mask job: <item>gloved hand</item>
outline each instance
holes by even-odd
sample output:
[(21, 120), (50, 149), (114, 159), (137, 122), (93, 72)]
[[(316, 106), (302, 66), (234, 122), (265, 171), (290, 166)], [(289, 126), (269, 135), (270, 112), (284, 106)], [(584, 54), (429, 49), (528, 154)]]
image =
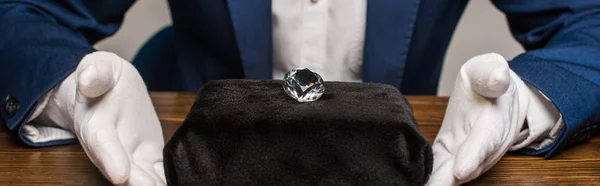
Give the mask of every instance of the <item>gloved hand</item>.
[[(556, 116), (549, 113), (552, 108), (543, 105), (538, 92), (532, 92), (533, 87), (528, 87), (513, 71), (509, 69), (508, 64), (503, 57), (497, 54), (485, 54), (473, 58), (463, 65), (457, 78), (441, 128), (433, 144), (434, 161), (433, 170), (428, 185), (437, 186), (462, 184), (475, 178), (491, 168), (511, 147), (516, 141), (521, 143), (512, 150), (527, 146), (555, 126), (556, 122)], [(526, 116), (533, 118), (528, 122), (531, 130), (522, 130)]]
[(35, 142), (69, 138), (69, 135), (75, 134), (90, 159), (113, 184), (136, 185), (165, 185), (162, 151), (164, 144), (161, 126), (144, 83), (136, 69), (127, 61), (112, 53), (104, 52), (96, 52), (87, 55), (82, 59), (75, 72), (69, 76), (48, 95), (46, 102), (41, 104), (44, 108), (36, 119), (24, 126), (22, 134), (31, 141)]

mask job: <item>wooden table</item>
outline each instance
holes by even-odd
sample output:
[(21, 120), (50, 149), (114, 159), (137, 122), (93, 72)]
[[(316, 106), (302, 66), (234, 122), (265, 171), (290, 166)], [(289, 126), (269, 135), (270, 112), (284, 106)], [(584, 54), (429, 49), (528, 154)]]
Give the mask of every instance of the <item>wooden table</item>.
[[(0, 127), (0, 185), (40, 184), (51, 185), (110, 185), (88, 159), (79, 145), (68, 145), (43, 148), (31, 148), (24, 145), (13, 135), (9, 133), (5, 127)], [(550, 160), (544, 160), (539, 157), (534, 157), (515, 154), (508, 154), (492, 169), (479, 178), (469, 183), (477, 185), (484, 184), (529, 185), (565, 184), (569, 185), (578, 184), (592, 185), (600, 183), (600, 136), (596, 136), (586, 143), (577, 146), (564, 152)], [(171, 93), (162, 92), (150, 94), (155, 106), (162, 124), (165, 140), (168, 140), (184, 119), (194, 99), (194, 94), (182, 93)], [(427, 96), (407, 96), (412, 105), (420, 130), (429, 142), (433, 141), (440, 127), (448, 100), (447, 98)]]

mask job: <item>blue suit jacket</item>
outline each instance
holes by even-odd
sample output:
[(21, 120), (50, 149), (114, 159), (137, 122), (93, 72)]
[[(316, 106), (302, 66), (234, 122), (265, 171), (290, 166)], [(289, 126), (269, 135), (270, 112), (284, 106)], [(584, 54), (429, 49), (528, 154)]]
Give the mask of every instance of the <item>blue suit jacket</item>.
[[(529, 51), (512, 60), (509, 65), (522, 79), (534, 85), (548, 96), (563, 115), (566, 126), (555, 143), (540, 151), (526, 150), (528, 154), (544, 154), (549, 158), (566, 147), (590, 138), (598, 129), (600, 118), (600, 1), (580, 0), (549, 1), (541, 0), (497, 0), (493, 3), (506, 14), (514, 37)], [(84, 55), (93, 51), (92, 44), (116, 32), (133, 0), (67, 0), (61, 1), (39, 0), (0, 0), (0, 94), (2, 105), (0, 113), (10, 130), (19, 130), (35, 108), (37, 100), (72, 72)], [(271, 0), (193, 0), (181, 1), (171, 0), (170, 5), (173, 20), (175, 60), (177, 71), (182, 82), (181, 90), (195, 91), (206, 81), (225, 78), (271, 78), (272, 64)], [(467, 0), (369, 0), (367, 8), (367, 19), (363, 68), (363, 81), (391, 84), (406, 94), (435, 94), (444, 54), (455, 26), (466, 4)], [(56, 141), (48, 143), (35, 144), (22, 138), (27, 144), (35, 146), (69, 143), (74, 141)]]

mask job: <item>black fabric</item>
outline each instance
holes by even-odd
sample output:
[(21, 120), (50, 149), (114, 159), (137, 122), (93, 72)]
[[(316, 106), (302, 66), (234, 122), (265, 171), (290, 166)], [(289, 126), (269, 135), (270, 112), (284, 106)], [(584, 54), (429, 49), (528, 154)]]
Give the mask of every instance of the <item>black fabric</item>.
[(430, 145), (419, 132), (410, 106), (397, 89), (389, 85), (360, 83), (325, 82), (325, 94), (316, 102), (300, 103), (288, 97), (282, 89), (283, 81), (273, 80), (220, 80), (210, 82), (202, 87), (188, 115), (182, 125), (167, 144), (164, 150), (164, 162), (168, 185), (423, 185), (427, 180), (432, 169), (432, 151)]

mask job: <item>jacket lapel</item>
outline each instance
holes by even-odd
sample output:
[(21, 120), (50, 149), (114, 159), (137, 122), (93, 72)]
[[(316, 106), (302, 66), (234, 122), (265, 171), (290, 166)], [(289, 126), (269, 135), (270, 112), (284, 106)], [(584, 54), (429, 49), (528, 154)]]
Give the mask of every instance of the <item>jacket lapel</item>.
[(228, 6), (232, 21), (237, 43), (239, 48), (245, 75), (246, 78), (259, 79), (272, 79), (272, 33), (271, 10), (271, 0), (228, 0)]
[(419, 0), (369, 0), (367, 4), (367, 18), (364, 49), (363, 78), (364, 82), (372, 82), (389, 84), (394, 86), (400, 88), (406, 62), (406, 58), (419, 6)]

